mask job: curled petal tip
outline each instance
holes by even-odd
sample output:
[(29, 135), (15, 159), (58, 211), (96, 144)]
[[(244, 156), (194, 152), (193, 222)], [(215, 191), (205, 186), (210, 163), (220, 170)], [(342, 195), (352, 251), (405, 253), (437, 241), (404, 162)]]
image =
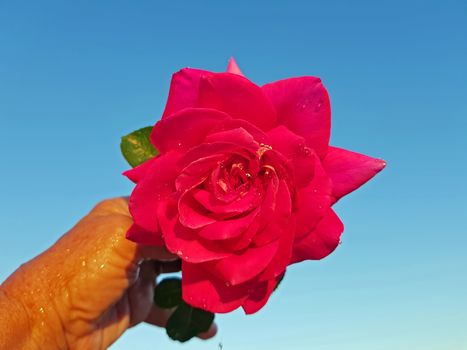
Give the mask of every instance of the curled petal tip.
[(232, 56), (229, 60), (226, 72), (239, 75), (242, 76), (244, 76), (240, 69), (239, 68), (234, 58)]
[(381, 159), (377, 159), (377, 161), (375, 163), (375, 170), (379, 172), (380, 171), (384, 169), (386, 167), (387, 163), (385, 160)]

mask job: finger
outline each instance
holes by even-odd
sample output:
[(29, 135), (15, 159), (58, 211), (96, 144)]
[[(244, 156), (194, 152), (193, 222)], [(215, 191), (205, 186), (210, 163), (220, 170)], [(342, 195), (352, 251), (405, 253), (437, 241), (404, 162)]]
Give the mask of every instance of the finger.
[(91, 210), (90, 215), (101, 215), (120, 214), (126, 216), (130, 216), (128, 208), (128, 198), (124, 197), (116, 197), (118, 198), (107, 199), (100, 202)]
[(178, 260), (165, 262), (161, 261), (156, 262), (156, 270), (158, 274), (168, 273), (172, 273), (181, 271), (181, 259), (176, 259)]
[(174, 309), (164, 309), (155, 304), (153, 304), (150, 311), (148, 316), (145, 321), (147, 323), (160, 327), (165, 327), (168, 319), (169, 319), (172, 314)]
[(218, 328), (216, 323), (214, 322), (213, 322), (207, 332), (204, 332), (197, 335), (198, 338), (205, 340), (209, 339), (213, 337), (217, 334)]
[(156, 267), (154, 261), (145, 261), (140, 266), (139, 273), (139, 277), (135, 283), (128, 290), (128, 298), (130, 302), (131, 309), (130, 316), (130, 325), (132, 326), (144, 321), (147, 318), (148, 310), (152, 304), (154, 290), (155, 284), (155, 280), (157, 273)]
[(150, 259), (160, 261), (173, 261), (178, 259), (180, 258), (176, 255), (171, 253), (164, 247), (154, 246), (147, 246), (139, 245), (138, 248), (138, 253), (140, 258), (143, 259), (148, 260)]

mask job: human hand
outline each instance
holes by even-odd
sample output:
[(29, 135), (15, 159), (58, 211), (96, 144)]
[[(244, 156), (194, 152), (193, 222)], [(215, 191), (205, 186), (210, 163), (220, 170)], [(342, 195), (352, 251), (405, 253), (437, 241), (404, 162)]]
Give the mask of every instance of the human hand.
[[(132, 223), (125, 198), (116, 198), (100, 203), (74, 227), (45, 252), (22, 266), (0, 286), (0, 349), (106, 349), (130, 327), (141, 322), (146, 322), (163, 327), (170, 315), (170, 310), (161, 309), (152, 303), (156, 277), (159, 273), (179, 271), (180, 263), (176, 256), (159, 247), (143, 247), (125, 239), (125, 233)], [(212, 337), (217, 331), (214, 323), (210, 329), (199, 337), (205, 339)], [(5, 310), (9, 310), (8, 316)]]

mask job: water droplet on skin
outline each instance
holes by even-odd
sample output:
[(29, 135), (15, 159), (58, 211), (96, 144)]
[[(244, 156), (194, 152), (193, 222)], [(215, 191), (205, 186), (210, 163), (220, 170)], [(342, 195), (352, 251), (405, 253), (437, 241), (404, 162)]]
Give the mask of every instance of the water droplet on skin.
[(86, 262), (84, 259), (81, 264), (84, 268), (86, 266)]
[(318, 206), (319, 209), (323, 209), (323, 206), (321, 205)]
[(188, 261), (189, 259), (190, 258), (186, 255), (185, 257), (184, 255), (184, 260)]
[(39, 312), (43, 314), (45, 311), (43, 307), (40, 307), (39, 310)]
[(302, 111), (303, 110), (305, 109), (307, 105), (306, 104), (302, 104), (301, 107)]
[(102, 264), (98, 267), (101, 269), (103, 269), (105, 266), (105, 264)]

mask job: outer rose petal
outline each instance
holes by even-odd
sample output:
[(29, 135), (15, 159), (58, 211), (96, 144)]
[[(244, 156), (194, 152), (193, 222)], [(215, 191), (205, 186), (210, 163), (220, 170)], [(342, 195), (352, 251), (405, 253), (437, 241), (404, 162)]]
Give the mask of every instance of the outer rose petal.
[(302, 136), (306, 139), (308, 146), (314, 149), (317, 154), (321, 157), (325, 155), (329, 142), (331, 121), (330, 102), (327, 92), (319, 78), (311, 77), (300, 77), (287, 79), (264, 85), (262, 89), (272, 102), (276, 108), (278, 119), (278, 123), (284, 125), (295, 133)]
[(236, 286), (228, 286), (223, 282), (210, 274), (199, 264), (193, 264), (182, 261), (182, 296), (184, 301), (193, 306), (216, 313), (226, 313), (234, 310), (242, 305), (244, 301), (248, 296), (248, 283)]
[(245, 301), (242, 306), (242, 307), (246, 314), (252, 314), (260, 310), (267, 302), (277, 284), (278, 280), (276, 279), (272, 279), (264, 282), (258, 282), (254, 284), (251, 288), (251, 292), (249, 296)]
[(296, 208), (297, 228), (296, 233), (297, 237), (301, 237), (312, 230), (326, 213), (332, 202), (331, 195), (332, 185), (331, 181), (323, 168), (319, 159), (314, 155), (315, 161), (313, 168), (314, 173), (312, 181), (305, 187), (298, 189), (296, 195)]
[(229, 73), (236, 74), (241, 76), (245, 76), (244, 75), (239, 68), (234, 58), (232, 56), (229, 60), (226, 72)]
[(127, 232), (126, 234), (126, 238), (134, 242), (145, 245), (152, 246), (164, 246), (164, 242), (162, 238), (160, 233), (152, 232), (147, 231), (138, 226), (133, 224)]
[(279, 242), (275, 241), (267, 245), (256, 248), (251, 247), (241, 254), (235, 254), (227, 258), (205, 263), (206, 270), (212, 272), (212, 274), (231, 285), (236, 285), (241, 284), (250, 280), (261, 273), (271, 262), (273, 258), (276, 254), (279, 247)]
[(178, 152), (170, 152), (165, 154), (160, 155), (153, 160), (151, 166), (147, 171), (147, 173), (136, 186), (131, 195), (129, 202), (129, 210), (136, 224), (146, 230), (152, 232), (158, 231), (158, 225), (156, 213), (160, 201), (166, 196), (174, 191), (174, 180), (180, 169), (178, 169), (177, 162), (181, 156)]
[(171, 82), (168, 99), (166, 105), (162, 118), (165, 118), (182, 109), (192, 107), (197, 107), (198, 101), (198, 95), (199, 83), (201, 75), (208, 75), (212, 73), (204, 70), (184, 68), (173, 75)]
[(335, 250), (339, 243), (341, 234), (342, 234), (344, 228), (342, 223), (333, 210), (329, 208), (326, 214), (316, 227), (316, 228), (301, 239), (295, 242), (293, 250), (292, 263), (299, 262), (305, 260), (318, 260), (325, 257)]
[(202, 76), (199, 85), (199, 107), (218, 109), (227, 113), (234, 118), (242, 119), (246, 120), (264, 130), (268, 130), (276, 125), (276, 113), (273, 106), (261, 89), (256, 85), (247, 79), (238, 75), (226, 73), (214, 73)]
[(137, 183), (142, 180), (142, 178), (146, 175), (148, 171), (152, 166), (153, 163), (157, 161), (157, 157), (154, 157), (135, 167), (124, 172), (123, 175), (125, 176), (135, 183)]
[(195, 108), (188, 108), (179, 111), (157, 122), (152, 131), (151, 136), (151, 141), (159, 152), (164, 153), (173, 150), (186, 150), (202, 142), (205, 136), (220, 123), (225, 120), (230, 118), (227, 114), (213, 109)]
[(328, 152), (322, 163), (325, 170), (332, 181), (333, 185), (333, 196), (338, 199), (355, 190), (369, 180), (385, 167), (386, 164), (384, 160), (374, 158), (361, 154), (335, 147), (329, 147)]

